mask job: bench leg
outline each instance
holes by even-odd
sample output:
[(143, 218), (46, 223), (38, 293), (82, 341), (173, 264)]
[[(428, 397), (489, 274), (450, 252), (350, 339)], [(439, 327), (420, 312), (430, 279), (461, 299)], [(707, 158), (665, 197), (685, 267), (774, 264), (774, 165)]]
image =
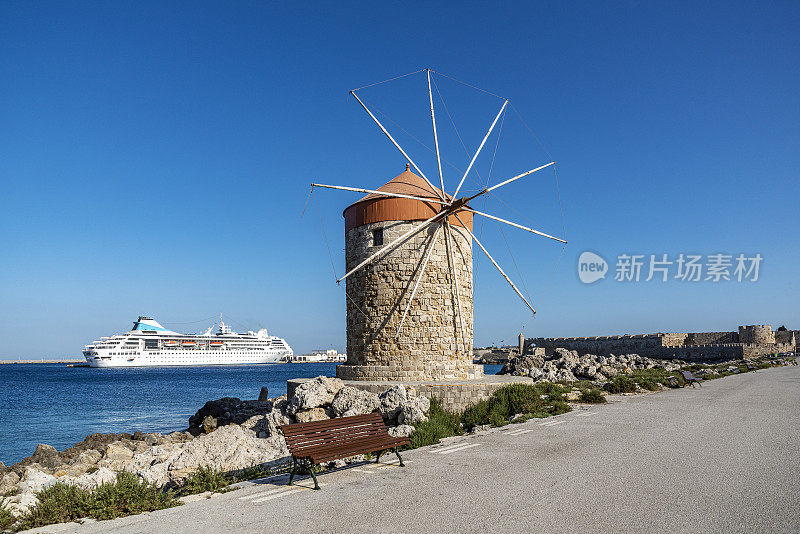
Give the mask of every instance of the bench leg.
[(699, 381), (697, 381), (698, 386), (701, 387), (702, 387), (702, 383)]
[(297, 468), (298, 464), (297, 460), (293, 457), (293, 465), (288, 483), (288, 485), (292, 485), (293, 481)]
[(321, 488), (320, 489), (314, 470), (314, 466), (313, 464), (310, 460), (308, 463), (308, 467), (314, 482), (314, 489), (316, 490), (320, 490)]
[(393, 450), (398, 458), (400, 467), (404, 467), (404, 464), (401, 457), (399, 453), (399, 450), (395, 447)]
[(384, 451), (382, 450), (377, 452), (376, 460), (376, 464), (379, 463), (380, 457), (383, 453)]

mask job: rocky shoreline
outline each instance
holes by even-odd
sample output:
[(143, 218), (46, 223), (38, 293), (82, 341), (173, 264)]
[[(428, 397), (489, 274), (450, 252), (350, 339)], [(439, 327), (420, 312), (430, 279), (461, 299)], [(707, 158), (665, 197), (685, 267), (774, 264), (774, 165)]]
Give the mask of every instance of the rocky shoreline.
[(536, 382), (578, 381), (587, 380), (601, 386), (607, 381), (621, 374), (644, 369), (664, 369), (668, 371), (677, 371), (688, 363), (681, 360), (658, 360), (634, 354), (601, 356), (589, 354), (579, 355), (577, 351), (557, 347), (551, 355), (526, 355), (513, 358), (497, 373), (531, 377)]
[(417, 394), (412, 387), (393, 386), (379, 395), (347, 386), (339, 379), (319, 376), (298, 386), (292, 397), (283, 396), (265, 400), (241, 400), (237, 398), (224, 398), (208, 402), (190, 418), (187, 429), (166, 434), (137, 432), (112, 434), (94, 434), (62, 452), (47, 444), (39, 444), (32, 455), (11, 466), (0, 465), (0, 495), (5, 495), (6, 504), (15, 515), (21, 514), (35, 506), (38, 492), (58, 482), (75, 485), (87, 489), (114, 480), (118, 471), (128, 471), (157, 486), (164, 487), (178, 487), (201, 466), (229, 473), (253, 467), (274, 467), (288, 462), (288, 451), (283, 437), (277, 429), (279, 425), (371, 413), (378, 409), (393, 436), (409, 436), (413, 431), (412, 423), (426, 421), (431, 401)]

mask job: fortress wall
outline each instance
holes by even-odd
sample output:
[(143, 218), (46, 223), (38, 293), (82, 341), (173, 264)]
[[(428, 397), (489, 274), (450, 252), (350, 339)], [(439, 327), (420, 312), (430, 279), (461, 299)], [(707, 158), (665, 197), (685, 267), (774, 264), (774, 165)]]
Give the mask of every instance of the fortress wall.
[(717, 344), (740, 343), (738, 332), (704, 332), (702, 333), (690, 333), (687, 335), (686, 344), (698, 345)]
[(749, 343), (747, 344), (743, 344), (744, 357), (749, 358), (757, 357), (772, 354), (791, 351), (795, 350), (795, 347), (789, 343), (777, 343), (773, 344), (771, 343), (763, 344), (765, 343)]
[(538, 347), (544, 347), (548, 355), (557, 348), (563, 348), (576, 351), (580, 354), (596, 354), (605, 355), (610, 353), (617, 354), (637, 353), (643, 356), (659, 357), (662, 346), (661, 334), (646, 334), (644, 335), (610, 336), (594, 337), (570, 338), (537, 338), (525, 341), (529, 344), (533, 343)]
[(735, 343), (728, 343), (724, 344), (711, 344), (676, 347), (665, 347), (662, 352), (661, 358), (668, 359), (679, 359), (694, 362), (700, 362), (720, 359), (722, 360), (743, 358), (745, 353), (743, 344)]
[(687, 337), (693, 334), (678, 333), (663, 333), (662, 336), (662, 346), (683, 346), (686, 342)]
[(794, 335), (795, 344), (795, 348), (789, 350), (797, 350), (797, 344), (800, 343), (800, 331), (796, 330), (788, 330), (786, 331), (775, 331), (775, 337), (776, 343), (783, 344), (789, 344), (792, 342), (792, 338)]

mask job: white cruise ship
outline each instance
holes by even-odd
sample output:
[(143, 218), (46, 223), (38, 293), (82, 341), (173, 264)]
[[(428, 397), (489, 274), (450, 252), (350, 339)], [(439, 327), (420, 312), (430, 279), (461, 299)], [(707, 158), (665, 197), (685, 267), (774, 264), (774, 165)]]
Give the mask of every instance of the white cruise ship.
[(90, 367), (192, 366), (279, 363), (290, 361), (293, 351), (284, 339), (269, 335), (266, 329), (242, 334), (234, 332), (220, 319), (218, 332), (212, 333), (214, 325), (201, 335), (181, 334), (167, 329), (151, 318), (140, 316), (133, 324), (133, 329), (123, 334), (101, 338), (84, 347), (83, 353)]

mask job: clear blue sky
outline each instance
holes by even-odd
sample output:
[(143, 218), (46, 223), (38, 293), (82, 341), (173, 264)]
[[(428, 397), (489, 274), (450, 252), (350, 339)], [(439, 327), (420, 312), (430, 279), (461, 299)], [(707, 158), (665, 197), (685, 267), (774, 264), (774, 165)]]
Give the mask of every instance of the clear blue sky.
[[(505, 233), (513, 259), (496, 225), (485, 225), (485, 242), (514, 279), (520, 274), (538, 310), (535, 320), (483, 257), (476, 262), (476, 345), (512, 340), (524, 326), (526, 335), (596, 335), (631, 332), (727, 330), (762, 321), (798, 328), (798, 172), (800, 168), (800, 6), (795, 2), (701, 2), (373, 3), (3, 2), (0, 6), (0, 228), (0, 358), (77, 356), (84, 342), (127, 329), (138, 314), (149, 314), (180, 330), (200, 330), (221, 310), (240, 326), (261, 325), (286, 338), (299, 351), (344, 345), (344, 291), (335, 285), (319, 221), (322, 216), (338, 274), (343, 269), (343, 209), (359, 195), (319, 190), (301, 221), (310, 181), (376, 188), (403, 170), (405, 163), (347, 93), (350, 89), (428, 66), (509, 98), (558, 164), (558, 180), (569, 243), (559, 264), (560, 246), (510, 228)], [(760, 254), (765, 257), (756, 283), (614, 282), (613, 275), (590, 286), (578, 281), (577, 257), (589, 249), (614, 262), (618, 254)], [(487, 211), (562, 234), (553, 172), (509, 187)], [(363, 90), (365, 98), (429, 145), (425, 79), (418, 76)], [(501, 102), (440, 77), (439, 86), (470, 151), (475, 148)], [(492, 175), (498, 179), (550, 160), (509, 113)], [(429, 152), (399, 130), (394, 130), (431, 177), (436, 174)], [(468, 159), (450, 137), (447, 157), (462, 170)], [(453, 190), (458, 176), (448, 167), (447, 186)], [(485, 183), (491, 157), (478, 164)]]

